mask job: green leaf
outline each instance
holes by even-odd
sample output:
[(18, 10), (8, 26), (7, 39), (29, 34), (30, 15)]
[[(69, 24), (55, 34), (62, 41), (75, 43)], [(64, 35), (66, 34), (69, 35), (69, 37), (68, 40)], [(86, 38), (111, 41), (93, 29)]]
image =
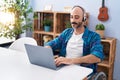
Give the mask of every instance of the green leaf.
[(96, 26), (96, 30), (105, 30), (105, 26), (102, 24), (97, 24)]
[[(0, 5), (0, 8), (5, 7), (3, 11), (7, 11), (12, 12), (15, 14), (15, 24), (13, 24), (14, 28), (13, 30), (10, 29), (8, 25), (5, 25), (1, 24), (0, 22), (0, 26), (2, 25), (2, 27), (0, 27), (0, 31), (0, 36), (3, 36), (12, 38), (24, 32), (22, 31), (25, 30), (32, 29), (32, 20), (28, 17), (30, 13), (34, 12), (33, 11), (32, 7), (29, 6), (29, 0), (24, 0), (24, 2), (23, 2), (20, 0), (15, 0), (16, 2), (11, 1), (10, 3), (9, 0), (2, 0), (6, 3), (5, 4), (4, 6)], [(26, 24), (24, 25), (22, 24), (25, 19)], [(21, 16), (24, 16), (24, 18), (21, 18)], [(6, 7), (7, 6), (9, 7)]]

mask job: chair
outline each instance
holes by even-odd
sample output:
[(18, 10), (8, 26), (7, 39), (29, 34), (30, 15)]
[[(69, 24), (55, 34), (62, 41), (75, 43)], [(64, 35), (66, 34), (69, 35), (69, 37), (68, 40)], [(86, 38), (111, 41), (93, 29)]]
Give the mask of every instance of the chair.
[(22, 52), (26, 52), (26, 50), (24, 44), (28, 44), (37, 45), (37, 43), (35, 39), (28, 37), (23, 37), (21, 38), (20, 38), (14, 41), (9, 47), (9, 49), (17, 50)]
[(107, 80), (107, 76), (106, 75), (104, 72), (98, 72), (90, 76), (87, 80)]

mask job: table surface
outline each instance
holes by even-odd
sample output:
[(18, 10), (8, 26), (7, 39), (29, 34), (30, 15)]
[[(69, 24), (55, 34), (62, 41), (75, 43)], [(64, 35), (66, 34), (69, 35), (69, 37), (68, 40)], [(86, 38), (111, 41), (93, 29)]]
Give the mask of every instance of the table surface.
[(39, 66), (31, 64), (30, 64), (27, 54), (25, 53), (20, 52), (13, 50), (0, 47), (0, 80), (81, 80), (91, 73), (92, 73), (93, 70), (88, 68), (83, 67), (76, 65), (71, 65), (63, 67), (62, 68), (58, 70), (54, 70)]
[(11, 39), (10, 38), (0, 37), (0, 44), (4, 44), (15, 41), (15, 38)]

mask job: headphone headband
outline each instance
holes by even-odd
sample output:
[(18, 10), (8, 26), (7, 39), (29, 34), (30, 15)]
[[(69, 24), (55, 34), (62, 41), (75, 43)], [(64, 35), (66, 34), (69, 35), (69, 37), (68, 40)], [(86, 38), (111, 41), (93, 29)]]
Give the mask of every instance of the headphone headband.
[(86, 19), (85, 11), (84, 8), (78, 5), (74, 5), (76, 6), (73, 6), (72, 10), (77, 7), (78, 7), (82, 10), (83, 14), (83, 18), (82, 21), (84, 22)]

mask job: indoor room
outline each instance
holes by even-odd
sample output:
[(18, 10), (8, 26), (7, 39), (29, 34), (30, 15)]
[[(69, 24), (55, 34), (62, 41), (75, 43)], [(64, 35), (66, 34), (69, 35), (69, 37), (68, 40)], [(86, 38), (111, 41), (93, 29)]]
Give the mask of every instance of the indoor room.
[[(120, 71), (119, 66), (120, 68), (120, 62), (119, 58), (120, 56), (119, 51), (120, 44), (119, 27), (120, 25), (118, 20), (119, 18), (120, 11), (118, 7), (120, 1), (118, 0), (115, 1), (111, 0), (62, 0), (58, 1), (52, 0), (0, 0), (0, 64), (0, 76), (0, 80), (57, 80), (114, 80), (120, 80)], [(60, 66), (60, 69), (56, 68)]]

